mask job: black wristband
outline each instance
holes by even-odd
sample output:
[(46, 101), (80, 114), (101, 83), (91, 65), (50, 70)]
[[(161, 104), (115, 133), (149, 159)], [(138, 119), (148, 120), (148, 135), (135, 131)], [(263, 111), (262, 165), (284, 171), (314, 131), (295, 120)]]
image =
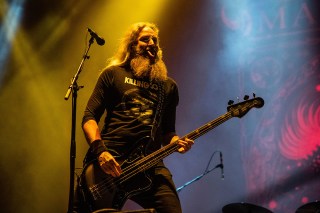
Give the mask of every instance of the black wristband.
[(107, 151), (107, 148), (102, 140), (99, 139), (94, 141), (90, 144), (91, 152), (91, 153), (95, 155), (97, 158), (102, 152)]

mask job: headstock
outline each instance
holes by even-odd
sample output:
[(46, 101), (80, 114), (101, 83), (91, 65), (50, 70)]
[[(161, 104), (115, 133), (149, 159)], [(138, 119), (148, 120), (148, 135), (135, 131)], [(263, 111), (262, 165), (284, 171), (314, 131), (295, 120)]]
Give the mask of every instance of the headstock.
[(234, 103), (231, 99), (228, 103), (227, 111), (230, 112), (233, 117), (238, 117), (240, 118), (246, 114), (250, 109), (255, 108), (259, 108), (263, 107), (264, 103), (264, 100), (260, 97), (255, 97), (255, 94), (253, 94), (253, 98), (251, 99), (250, 100), (248, 95), (244, 96), (244, 100), (245, 101), (234, 104)]

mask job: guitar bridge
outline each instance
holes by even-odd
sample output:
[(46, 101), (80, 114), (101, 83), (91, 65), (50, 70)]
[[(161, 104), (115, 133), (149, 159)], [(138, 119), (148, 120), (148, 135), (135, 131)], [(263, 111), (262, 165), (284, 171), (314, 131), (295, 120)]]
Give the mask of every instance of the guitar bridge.
[(102, 194), (100, 192), (99, 188), (97, 184), (94, 185), (90, 187), (89, 188), (91, 194), (94, 200), (97, 200), (102, 198)]

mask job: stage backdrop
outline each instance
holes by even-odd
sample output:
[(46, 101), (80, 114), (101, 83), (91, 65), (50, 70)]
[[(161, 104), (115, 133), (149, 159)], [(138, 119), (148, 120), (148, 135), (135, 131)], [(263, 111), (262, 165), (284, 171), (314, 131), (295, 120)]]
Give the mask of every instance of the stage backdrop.
[[(234, 117), (218, 126), (208, 133), (197, 139), (191, 151), (185, 154), (174, 153), (166, 158), (165, 162), (172, 172), (177, 187), (190, 183), (179, 191), (180, 198), (184, 213), (220, 213), (224, 206), (235, 203), (251, 203), (278, 213), (293, 213), (299, 206), (317, 201), (320, 197), (320, 18), (320, 2), (315, 0), (203, 0), (199, 1), (139, 0), (134, 1), (126, 0), (65, 1), (55, 0), (2, 0), (0, 4), (0, 136), (1, 148), (0, 162), (1, 174), (0, 207), (5, 212), (48, 213), (67, 212), (69, 191), (69, 167), (71, 127), (71, 99), (64, 100), (70, 81), (77, 71), (90, 37), (86, 28), (91, 28), (107, 41), (102, 47), (94, 43), (89, 52), (90, 58), (86, 61), (77, 83), (82, 87), (78, 93), (76, 119), (76, 175), (80, 174), (83, 158), (88, 148), (80, 126), (85, 106), (100, 72), (115, 51), (120, 38), (131, 24), (140, 21), (156, 22), (160, 29), (160, 41), (169, 72), (179, 85), (180, 100), (177, 112), (177, 132), (181, 136), (226, 113), (229, 100), (233, 100), (234, 104), (244, 101), (244, 96), (264, 98), (263, 108), (253, 108), (240, 118)], [(138, 205), (128, 201), (125, 206), (126, 210), (141, 209)], [(220, 152), (225, 168), (213, 168), (220, 164)]]

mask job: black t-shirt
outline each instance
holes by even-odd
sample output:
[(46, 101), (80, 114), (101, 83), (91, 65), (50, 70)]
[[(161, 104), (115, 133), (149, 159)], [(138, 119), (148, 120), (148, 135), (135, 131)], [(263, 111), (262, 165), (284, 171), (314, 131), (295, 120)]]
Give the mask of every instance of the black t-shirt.
[[(132, 148), (136, 142), (146, 141), (152, 136), (151, 131), (153, 127), (159, 127), (154, 135), (154, 140), (150, 146), (152, 150), (160, 148), (162, 141), (162, 136), (168, 133), (175, 134), (175, 128), (176, 107), (179, 101), (177, 85), (170, 77), (162, 83), (137, 78), (132, 74), (131, 70), (124, 67), (112, 66), (103, 71), (100, 75), (94, 90), (88, 102), (83, 119), (83, 123), (91, 119), (95, 120), (99, 122), (104, 112), (107, 112), (101, 132), (102, 139), (104, 140), (107, 147), (114, 152), (113, 155), (121, 155)], [(159, 114), (159, 107), (161, 109)]]

